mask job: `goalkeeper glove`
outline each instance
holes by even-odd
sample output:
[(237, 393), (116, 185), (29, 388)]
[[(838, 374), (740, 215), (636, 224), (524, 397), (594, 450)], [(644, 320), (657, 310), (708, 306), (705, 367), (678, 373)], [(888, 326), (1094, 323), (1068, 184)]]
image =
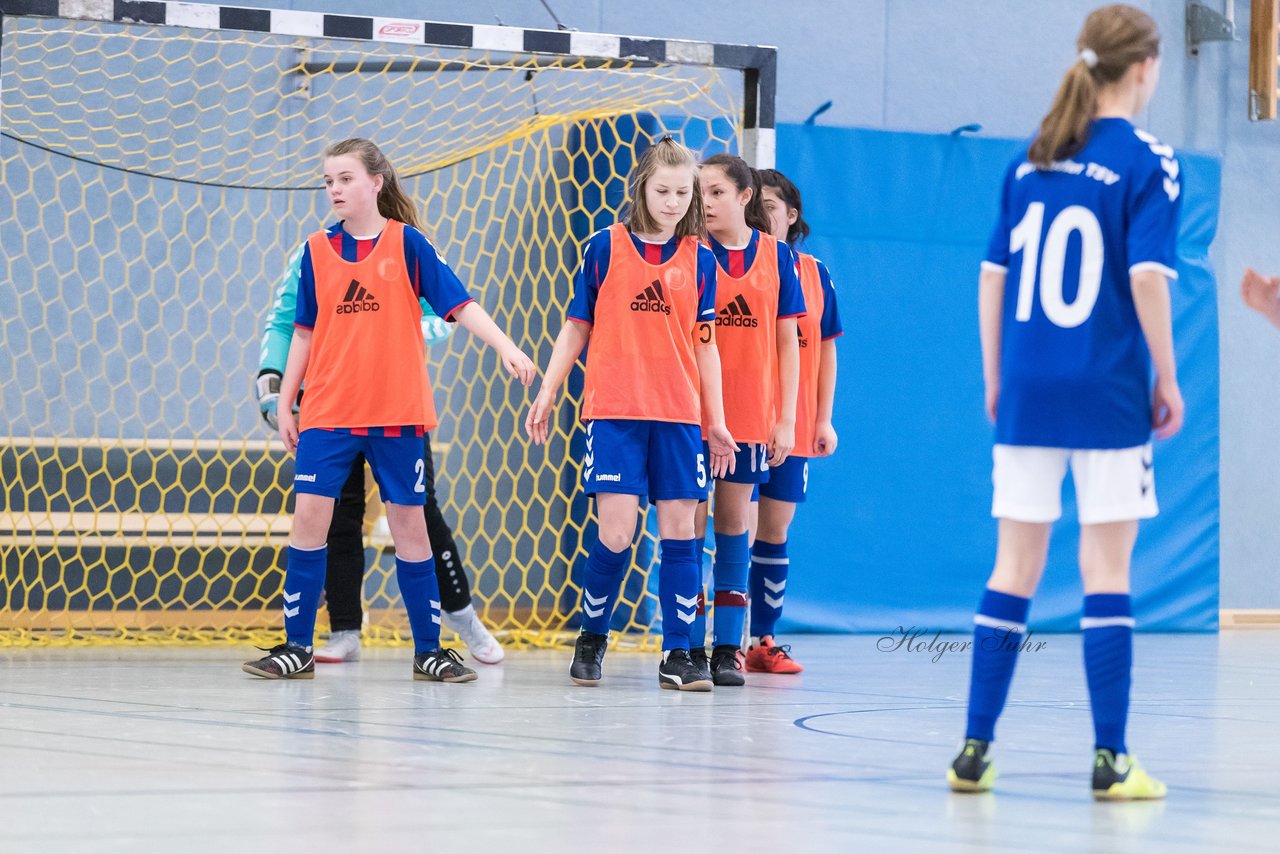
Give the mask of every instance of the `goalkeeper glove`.
[(421, 322), (422, 333), (426, 346), (447, 341), (453, 331), (454, 324), (445, 321), (434, 314), (428, 315), (424, 313)]
[(277, 410), (282, 376), (274, 371), (263, 371), (257, 377), (255, 387), (259, 411), (266, 424), (274, 431), (279, 430)]

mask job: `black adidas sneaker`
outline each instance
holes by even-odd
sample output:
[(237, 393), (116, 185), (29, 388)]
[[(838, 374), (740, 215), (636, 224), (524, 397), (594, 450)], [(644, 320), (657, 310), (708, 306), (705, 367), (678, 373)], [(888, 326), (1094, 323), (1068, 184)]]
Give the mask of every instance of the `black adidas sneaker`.
[(433, 681), (453, 683), (471, 682), (477, 680), (477, 673), (464, 665), (457, 651), (441, 647), (429, 652), (414, 655), (413, 678), (419, 681)]
[(570, 674), (571, 680), (580, 686), (597, 686), (602, 679), (602, 661), (607, 648), (608, 636), (584, 630), (577, 639)]
[(685, 691), (708, 692), (712, 690), (712, 682), (690, 657), (689, 651), (685, 649), (674, 649), (664, 653), (664, 658), (659, 667), (659, 683), (661, 688)]
[(311, 650), (300, 645), (286, 642), (265, 651), (269, 654), (258, 660), (243, 663), (242, 670), (253, 675), (269, 679), (313, 679), (315, 674), (314, 658)]

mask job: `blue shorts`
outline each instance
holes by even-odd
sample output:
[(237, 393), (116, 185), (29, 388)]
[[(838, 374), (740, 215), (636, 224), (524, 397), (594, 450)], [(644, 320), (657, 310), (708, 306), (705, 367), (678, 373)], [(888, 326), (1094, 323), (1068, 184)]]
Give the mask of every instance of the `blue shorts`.
[(706, 500), (708, 492), (709, 468), (701, 440), (700, 425), (643, 420), (599, 419), (586, 423), (586, 449), (583, 462), (583, 483), (585, 492), (590, 496), (601, 492), (646, 496), (653, 501), (688, 499)]
[(804, 503), (807, 491), (809, 458), (790, 456), (779, 466), (770, 467), (768, 481), (760, 485), (760, 495), (766, 498), (794, 503)]
[[(769, 478), (768, 456), (768, 448), (767, 444), (739, 443), (735, 459), (735, 471), (719, 479), (729, 483), (752, 484), (762, 484)], [(704, 441), (703, 449), (706, 459), (710, 459), (709, 446)]]
[(372, 469), (383, 503), (423, 506), (426, 498), (425, 481), (424, 439), (420, 436), (364, 436), (313, 428), (301, 432), (295, 459), (294, 491), (300, 493), (314, 494), (336, 499), (340, 498), (343, 485), (350, 475), (356, 454), (363, 454)]

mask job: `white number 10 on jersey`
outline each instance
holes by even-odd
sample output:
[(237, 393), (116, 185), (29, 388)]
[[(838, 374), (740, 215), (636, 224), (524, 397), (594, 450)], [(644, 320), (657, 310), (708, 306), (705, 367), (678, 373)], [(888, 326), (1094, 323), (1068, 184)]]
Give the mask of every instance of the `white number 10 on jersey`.
[[(1043, 202), (1033, 202), (1028, 207), (1023, 219), (1012, 231), (1010, 237), (1010, 253), (1024, 252), (1016, 309), (1016, 320), (1024, 322), (1030, 320), (1038, 277), (1041, 306), (1048, 319), (1061, 328), (1075, 328), (1089, 318), (1098, 298), (1101, 284), (1103, 261), (1103, 240), (1101, 228), (1094, 213), (1084, 206), (1070, 206), (1061, 211), (1050, 224), (1042, 252), (1040, 246), (1045, 206)], [(1081, 247), (1078, 288), (1074, 302), (1064, 302), (1063, 279), (1067, 247), (1072, 232), (1080, 233)]]

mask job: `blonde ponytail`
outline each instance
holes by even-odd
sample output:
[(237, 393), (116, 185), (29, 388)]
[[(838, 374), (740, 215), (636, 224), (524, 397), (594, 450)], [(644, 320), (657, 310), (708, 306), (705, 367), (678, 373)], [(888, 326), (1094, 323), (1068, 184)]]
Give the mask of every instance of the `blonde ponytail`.
[(1062, 80), (1049, 111), (1042, 120), (1036, 137), (1029, 150), (1028, 159), (1039, 168), (1048, 168), (1053, 162), (1069, 158), (1084, 148), (1098, 105), (1098, 94), (1101, 87), (1119, 81), (1133, 65), (1159, 55), (1160, 39), (1156, 24), (1149, 14), (1132, 6), (1117, 4), (1100, 8), (1089, 14), (1077, 40), (1078, 57)]

